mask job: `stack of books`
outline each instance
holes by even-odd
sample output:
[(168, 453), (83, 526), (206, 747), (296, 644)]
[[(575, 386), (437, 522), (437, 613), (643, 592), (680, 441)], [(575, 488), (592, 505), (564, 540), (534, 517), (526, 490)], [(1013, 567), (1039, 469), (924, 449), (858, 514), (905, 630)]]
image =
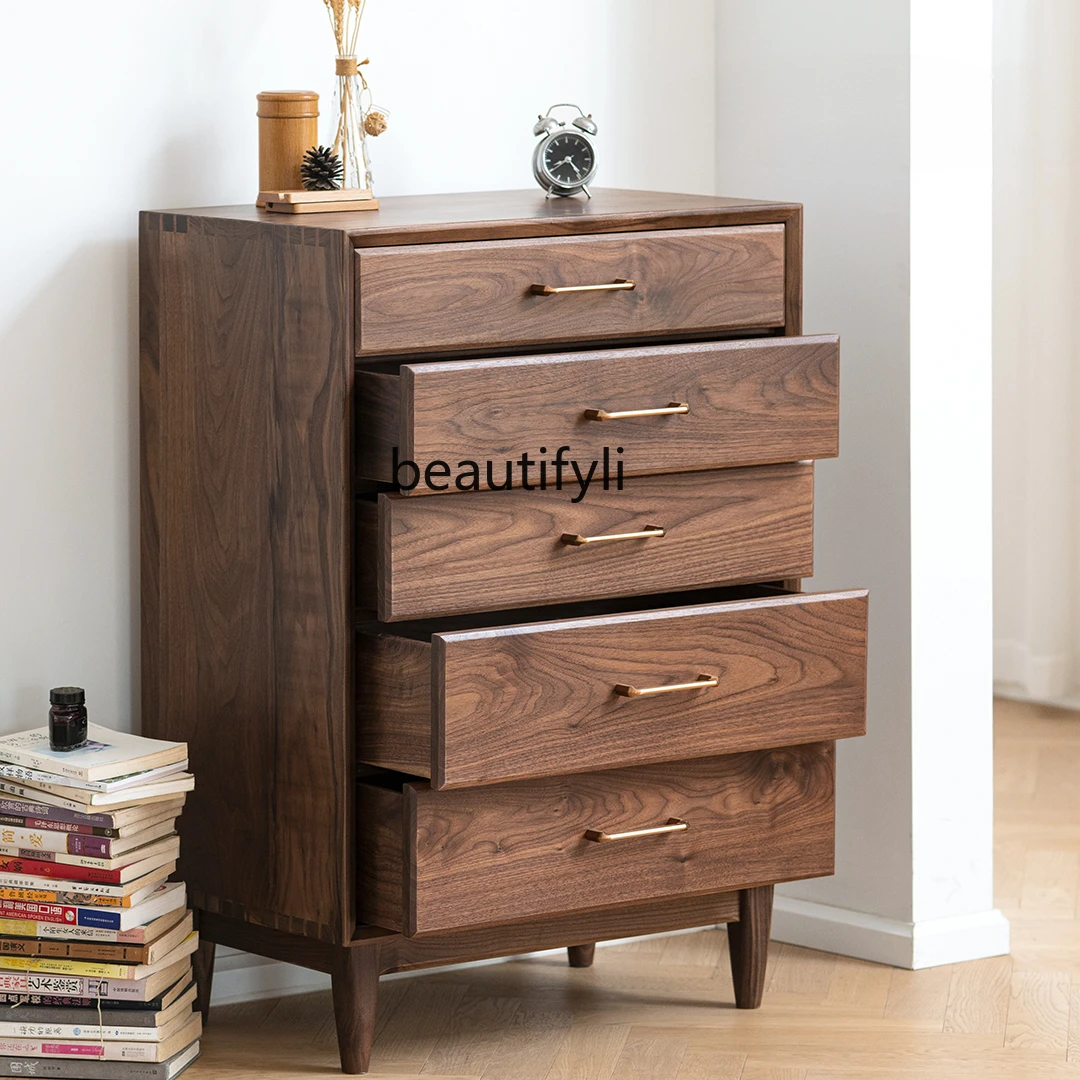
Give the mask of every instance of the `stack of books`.
[(195, 780), (187, 771), (187, 744), (147, 739), (90, 724), (86, 745), (67, 752), (51, 751), (47, 727), (0, 738), (0, 1075), (112, 1080), (170, 1080), (198, 1057), (202, 1018), (196, 1010), (191, 958), (199, 943), (183, 882), (170, 882), (180, 850), (175, 824)]

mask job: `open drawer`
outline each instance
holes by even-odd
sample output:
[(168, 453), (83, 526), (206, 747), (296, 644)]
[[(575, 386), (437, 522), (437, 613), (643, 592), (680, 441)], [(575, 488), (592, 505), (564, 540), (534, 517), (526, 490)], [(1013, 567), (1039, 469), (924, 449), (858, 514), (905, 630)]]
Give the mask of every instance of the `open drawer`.
[(467, 493), (441, 499), (385, 494), (356, 502), (357, 604), (387, 622), (687, 589), (809, 576), (813, 571), (813, 464), (808, 462), (673, 474), (636, 479), (620, 491), (613, 482), (606, 491), (598, 479), (576, 503), (570, 491), (546, 490)]
[[(484, 360), (402, 364), (397, 374), (358, 371), (356, 378), (356, 475), (367, 479), (395, 483), (394, 462), (416, 462), (423, 474), (432, 462), (446, 462), (456, 477), (460, 461), (499, 462), (530, 454), (533, 458), (554, 457), (563, 446), (565, 458), (587, 463), (626, 447), (621, 457), (625, 477), (834, 457), (838, 454), (839, 404), (839, 341), (833, 336), (756, 339)], [(410, 489), (413, 494), (459, 490), (455, 482), (421, 483)], [(398, 469), (403, 485), (413, 482), (409, 466)]]
[(433, 791), (428, 784), (371, 779), (358, 784), (360, 920), (413, 935), (500, 924), (647, 901), (682, 898), (826, 874), (833, 872), (835, 748), (828, 742), (711, 758), (527, 781), (461, 791)]
[[(864, 591), (811, 594), (777, 594), (777, 590), (749, 587), (709, 593), (737, 598), (650, 610), (635, 609), (633, 601), (604, 602), (605, 614), (511, 625), (474, 625), (455, 630), (420, 624), (358, 632), (356, 655), (357, 754), (360, 762), (428, 778), (440, 789), (714, 755), (865, 734), (868, 594)], [(686, 603), (686, 598), (667, 596), (660, 601)]]

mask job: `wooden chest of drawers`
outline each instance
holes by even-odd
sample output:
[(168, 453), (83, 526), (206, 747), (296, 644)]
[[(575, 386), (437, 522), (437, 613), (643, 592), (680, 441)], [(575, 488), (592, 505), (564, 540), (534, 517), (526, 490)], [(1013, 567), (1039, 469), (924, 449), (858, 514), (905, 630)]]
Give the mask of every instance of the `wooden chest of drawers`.
[(331, 972), (343, 1070), (367, 1069), (381, 971), (568, 945), (572, 967), (590, 964), (596, 940), (727, 921), (737, 1005), (760, 1004), (774, 883), (833, 872), (835, 740), (865, 731), (867, 593), (802, 594), (799, 579), (813, 572), (813, 460), (838, 453), (838, 339), (801, 336), (801, 208), (792, 204), (603, 190), (590, 202), (545, 200), (538, 191), (383, 200), (379, 212), (299, 220), (237, 207), (141, 216), (142, 654), (143, 730), (188, 741), (199, 785), (183, 817), (183, 868), (204, 937), (196, 967), (206, 1008), (217, 942)]

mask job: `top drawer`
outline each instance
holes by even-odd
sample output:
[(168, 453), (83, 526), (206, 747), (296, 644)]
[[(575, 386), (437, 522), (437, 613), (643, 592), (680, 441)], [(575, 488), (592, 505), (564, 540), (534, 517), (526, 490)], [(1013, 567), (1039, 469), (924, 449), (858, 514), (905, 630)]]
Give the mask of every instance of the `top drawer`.
[(359, 249), (356, 253), (356, 338), (358, 355), (382, 355), (730, 330), (775, 328), (784, 326), (784, 225), (754, 226), (593, 235), (554, 240), (548, 238)]

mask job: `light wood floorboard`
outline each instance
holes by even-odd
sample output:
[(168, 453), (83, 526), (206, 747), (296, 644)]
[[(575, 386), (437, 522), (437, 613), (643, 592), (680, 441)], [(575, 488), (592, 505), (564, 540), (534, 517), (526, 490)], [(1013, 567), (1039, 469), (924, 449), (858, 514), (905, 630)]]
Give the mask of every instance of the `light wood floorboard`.
[[(370, 1077), (475, 1080), (951, 1080), (1032, 1080), (1080, 1077), (1080, 714), (1002, 701), (996, 705), (996, 897), (1012, 923), (1013, 955), (911, 973), (774, 942), (770, 952), (764, 1005), (756, 1012), (734, 1010), (725, 932), (711, 930), (599, 949), (593, 969), (570, 970), (562, 957), (545, 957), (461, 970), (431, 972), (382, 983)], [(286, 1080), (338, 1074), (331, 996), (321, 993), (213, 1008), (201, 1060), (187, 1074), (194, 1080)]]

